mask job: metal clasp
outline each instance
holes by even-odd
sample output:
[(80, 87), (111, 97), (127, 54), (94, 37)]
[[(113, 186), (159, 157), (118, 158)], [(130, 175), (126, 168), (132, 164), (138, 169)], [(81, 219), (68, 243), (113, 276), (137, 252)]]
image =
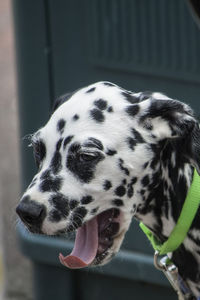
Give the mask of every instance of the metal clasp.
[(154, 258), (154, 264), (157, 269), (162, 271), (170, 283), (173, 288), (176, 292), (179, 300), (187, 300), (191, 297), (191, 293), (188, 292), (184, 294), (183, 293), (181, 289), (179, 281), (178, 268), (172, 263), (168, 257), (169, 256), (164, 256), (163, 258), (159, 259), (159, 255), (160, 256), (158, 251), (155, 251)]

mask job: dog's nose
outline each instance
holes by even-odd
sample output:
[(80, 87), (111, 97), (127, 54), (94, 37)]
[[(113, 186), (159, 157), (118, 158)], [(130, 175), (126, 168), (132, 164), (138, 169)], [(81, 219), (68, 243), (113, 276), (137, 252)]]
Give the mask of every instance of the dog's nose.
[(16, 211), (22, 221), (27, 224), (32, 225), (37, 225), (37, 227), (41, 224), (44, 219), (46, 214), (45, 211), (45, 206), (41, 204), (37, 203), (33, 200), (29, 200), (31, 199), (27, 196), (23, 198), (19, 204), (16, 209)]

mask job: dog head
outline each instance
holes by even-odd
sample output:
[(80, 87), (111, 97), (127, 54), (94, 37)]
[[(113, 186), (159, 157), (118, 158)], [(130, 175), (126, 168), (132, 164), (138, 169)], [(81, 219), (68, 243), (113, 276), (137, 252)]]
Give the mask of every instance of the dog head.
[(50, 235), (77, 230), (74, 249), (70, 255), (66, 257), (60, 255), (61, 262), (69, 267), (78, 268), (90, 265), (98, 265), (107, 263), (119, 249), (131, 221), (133, 215), (138, 213), (139, 209), (144, 202), (144, 191), (153, 178), (153, 174), (160, 168), (159, 158), (155, 164), (155, 156), (159, 153), (162, 144), (170, 140), (184, 139), (190, 142), (185, 142), (185, 157), (198, 168), (200, 155), (198, 146), (190, 140), (197, 140), (196, 129), (198, 125), (192, 115), (191, 109), (183, 103), (170, 99), (159, 93), (134, 93), (126, 91), (115, 85), (107, 82), (99, 82), (72, 94), (59, 98), (55, 106), (55, 110), (47, 124), (32, 136), (32, 144), (36, 163), (38, 167), (38, 172), (25, 192), (17, 208), (17, 213), (31, 232)]

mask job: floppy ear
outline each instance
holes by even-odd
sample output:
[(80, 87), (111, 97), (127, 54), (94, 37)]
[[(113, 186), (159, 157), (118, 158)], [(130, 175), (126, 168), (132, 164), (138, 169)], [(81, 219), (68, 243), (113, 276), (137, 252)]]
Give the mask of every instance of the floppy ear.
[[(186, 138), (184, 142), (184, 147), (185, 145), (184, 151), (185, 157), (190, 160), (189, 161), (196, 169), (199, 175), (200, 175), (200, 130), (198, 122), (196, 121), (195, 125), (192, 130), (190, 134)], [(181, 145), (180, 146), (181, 148)]]
[(182, 155), (187, 158), (192, 165), (196, 168), (200, 175), (200, 130), (198, 122), (193, 115), (193, 112), (189, 106), (176, 100), (165, 100), (151, 99), (150, 104), (146, 111), (142, 116), (140, 120), (143, 122), (143, 126), (152, 131), (152, 133), (159, 141), (167, 139), (172, 141), (177, 142), (177, 147), (179, 144), (179, 149), (176, 151), (180, 151), (180, 155)]

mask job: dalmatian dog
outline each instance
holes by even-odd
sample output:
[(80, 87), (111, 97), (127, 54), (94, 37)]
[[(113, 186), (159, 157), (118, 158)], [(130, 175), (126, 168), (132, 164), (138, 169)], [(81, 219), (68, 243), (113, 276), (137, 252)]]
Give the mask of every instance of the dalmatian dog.
[[(75, 245), (71, 253), (67, 256), (60, 255), (60, 261), (69, 268), (79, 268), (106, 264), (118, 252), (133, 216), (144, 223), (162, 243), (166, 240), (177, 221), (193, 177), (194, 168), (200, 173), (200, 131), (198, 123), (194, 117), (192, 109), (187, 105), (157, 92), (153, 93), (147, 92), (133, 93), (109, 82), (98, 82), (73, 93), (62, 96), (57, 99), (54, 111), (48, 123), (34, 134), (31, 138), (36, 163), (38, 167), (38, 172), (25, 192), (16, 210), (18, 215), (31, 232), (49, 235), (54, 235), (76, 231)], [(188, 233), (183, 243), (172, 255), (172, 259), (178, 268), (181, 276), (185, 280), (196, 297), (200, 296), (200, 210), (196, 216)]]

